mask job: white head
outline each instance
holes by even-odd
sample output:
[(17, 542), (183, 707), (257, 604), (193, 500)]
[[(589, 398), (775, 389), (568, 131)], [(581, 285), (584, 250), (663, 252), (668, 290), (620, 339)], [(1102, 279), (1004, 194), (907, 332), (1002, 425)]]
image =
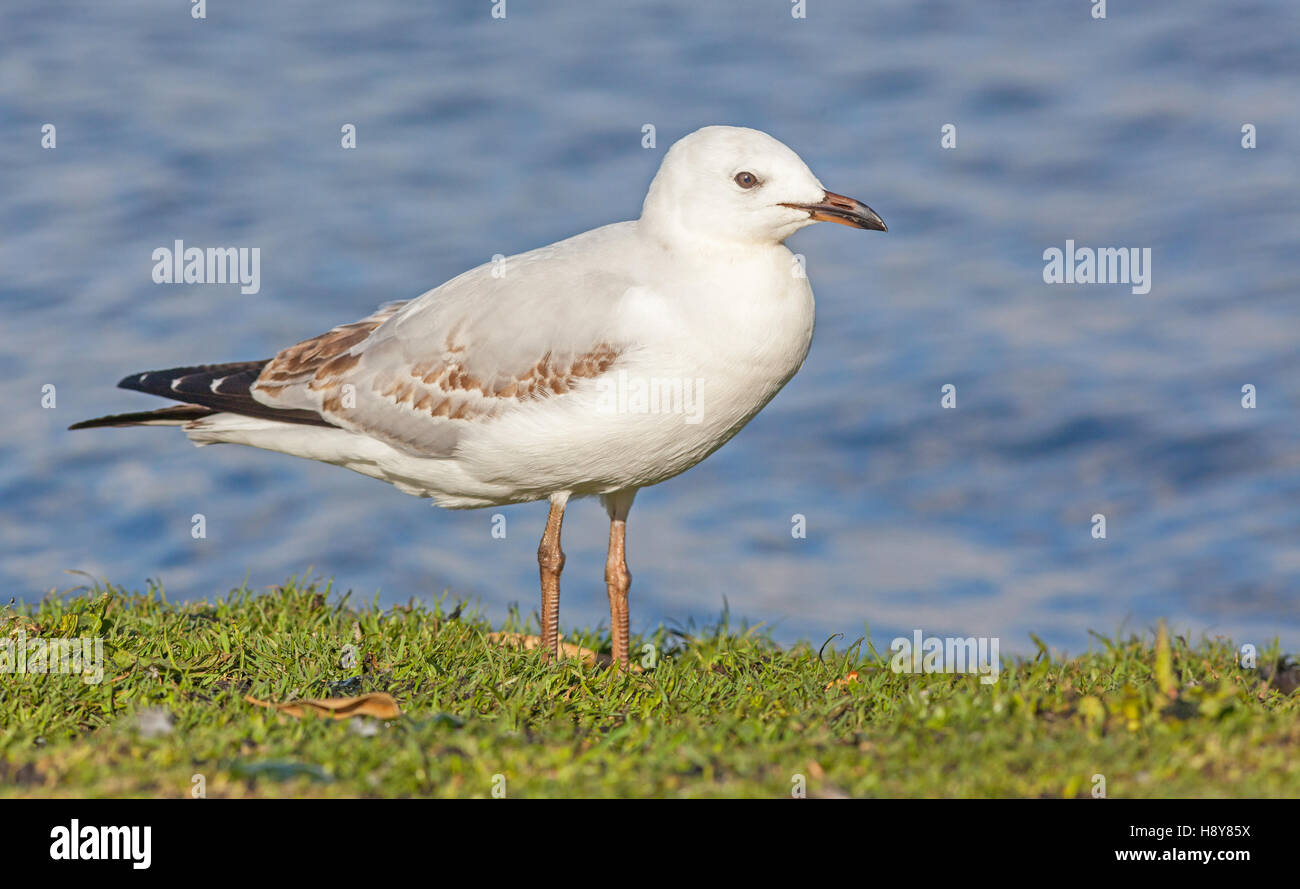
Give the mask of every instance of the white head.
[(859, 228), (886, 231), (885, 223), (867, 206), (855, 200), (827, 191), (795, 152), (766, 133), (748, 128), (709, 126), (683, 137), (669, 149), (648, 191), (642, 210), (641, 222), (668, 240), (681, 236), (755, 246), (780, 243), (796, 231), (816, 221), (831, 221)]

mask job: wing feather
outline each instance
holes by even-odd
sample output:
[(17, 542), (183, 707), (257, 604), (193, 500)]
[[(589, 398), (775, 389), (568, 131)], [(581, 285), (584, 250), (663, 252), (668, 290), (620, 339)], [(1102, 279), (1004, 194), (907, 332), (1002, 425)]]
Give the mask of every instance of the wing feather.
[(282, 351), (268, 364), (252, 387), (254, 397), (271, 407), (314, 410), (331, 423), (380, 440), (416, 456), (449, 456), (472, 424), (488, 422), (531, 402), (566, 396), (578, 383), (606, 374), (626, 351), (613, 323), (619, 298), (635, 283), (629, 275), (613, 273), (597, 263), (600, 252), (587, 249), (593, 241), (617, 242), (626, 236), (616, 224), (535, 251), (478, 267), (409, 302), (393, 304), (360, 321), (339, 327)]

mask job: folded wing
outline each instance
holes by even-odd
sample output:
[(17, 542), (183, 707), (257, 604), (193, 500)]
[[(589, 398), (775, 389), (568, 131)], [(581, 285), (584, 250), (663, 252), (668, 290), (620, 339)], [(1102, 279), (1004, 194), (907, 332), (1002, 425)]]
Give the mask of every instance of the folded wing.
[(602, 233), (598, 230), (575, 239), (475, 269), (408, 303), (390, 304), (364, 320), (342, 326), (282, 351), (263, 368), (251, 388), (253, 397), (269, 407), (313, 412), (332, 424), (372, 437), (415, 456), (449, 456), (471, 424), (488, 422), (528, 403), (563, 397), (582, 382), (607, 373), (625, 351), (612, 326), (617, 302), (633, 281), (576, 259), (572, 243)]

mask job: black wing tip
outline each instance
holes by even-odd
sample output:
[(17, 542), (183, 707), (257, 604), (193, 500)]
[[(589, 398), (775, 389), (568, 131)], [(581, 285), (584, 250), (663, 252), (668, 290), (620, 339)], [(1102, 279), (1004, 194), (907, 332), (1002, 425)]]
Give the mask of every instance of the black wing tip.
[[(251, 391), (259, 374), (270, 359), (192, 366), (133, 373), (121, 379), (117, 387), (189, 403), (191, 409), (200, 405), (211, 413), (226, 412), (283, 422), (330, 427), (336, 426), (314, 411), (305, 409), (275, 408), (257, 402)], [(86, 428), (117, 425), (139, 425), (144, 414), (129, 415), (125, 414), (85, 421), (70, 428)], [(176, 417), (158, 417), (156, 412), (147, 423)]]
[(116, 387), (123, 389), (138, 389), (142, 382), (150, 373), (133, 373), (123, 378), (117, 382)]
[[(173, 383), (192, 377), (202, 377), (244, 375), (251, 374), (253, 378), (268, 363), (269, 359), (176, 367), (140, 372), (130, 374), (118, 381), (117, 386), (119, 388), (174, 398), (177, 391), (185, 391), (173, 389)], [(194, 381), (205, 386), (210, 380)]]
[(67, 431), (95, 428), (103, 428), (116, 426), (133, 425), (122, 419), (125, 415), (108, 415), (106, 416), (84, 420), (73, 424), (67, 427)]
[(117, 421), (116, 417), (110, 416), (105, 416), (86, 420), (75, 423), (66, 428), (69, 431), (94, 428), (103, 428), (130, 424)]
[(89, 428), (120, 427), (165, 424), (176, 425), (210, 416), (219, 411), (196, 404), (180, 404), (150, 411), (135, 412), (102, 416), (75, 423), (68, 427), (69, 431)]

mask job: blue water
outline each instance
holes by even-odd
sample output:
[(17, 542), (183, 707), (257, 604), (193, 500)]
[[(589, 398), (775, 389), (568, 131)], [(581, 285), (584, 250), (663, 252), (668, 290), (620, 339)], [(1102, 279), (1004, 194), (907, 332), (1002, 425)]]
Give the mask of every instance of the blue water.
[[(495, 619), (513, 602), (536, 609), (535, 552), (544, 506), (450, 513), (344, 470), (234, 446), (194, 450), (175, 429), (64, 431), (75, 419), (162, 404), (112, 387), (127, 372), (195, 362), (258, 358), (486, 261), (634, 215), (666, 147), (681, 134), (714, 122), (756, 126), (791, 144), (830, 188), (869, 202), (891, 225), (888, 235), (819, 225), (792, 238), (818, 294), (818, 333), (805, 369), (739, 437), (689, 474), (640, 495), (630, 525), (633, 630), (711, 619), (728, 602), (734, 616), (768, 623), (781, 638), (931, 633), (1001, 635), (1004, 650), (1031, 650), (1030, 631), (1068, 651), (1088, 646), (1087, 631), (1144, 630), (1164, 615), (1177, 630), (1300, 647), (1300, 120), (1300, 9), (1293, 1), (1110, 3), (1106, 21), (1092, 20), (1089, 3), (807, 0), (807, 20), (792, 19), (786, 2), (509, 3), (505, 21), (491, 18), (491, 4), (209, 2), (206, 21), (191, 20), (184, 2), (69, 4), (18, 0), (0, 10), (0, 291), (5, 329), (0, 345), (0, 549), (3, 592), (28, 599), (77, 583), (73, 568), (135, 587), (156, 576), (177, 599), (215, 595), (242, 581), (266, 587), (310, 566), (342, 588), (389, 602), (441, 594), (477, 598)], [(262, 292), (152, 284), (152, 251), (179, 238), (192, 245), (261, 247)], [(1142, 296), (1124, 286), (1044, 285), (1042, 252), (1069, 239), (1081, 246), (1151, 247), (1153, 288)], [(565, 625), (605, 621), (602, 510), (579, 502), (566, 524)], [(356, 124), (358, 149), (340, 150), (342, 124)], [(40, 148), (41, 124), (57, 125), (57, 149)], [(940, 408), (940, 386), (957, 386), (957, 409)], [(943, 124), (957, 125), (957, 149), (939, 147)], [(807, 516), (808, 539), (791, 537), (791, 515)], [(507, 516), (507, 538), (491, 537), (493, 511)], [(1258, 148), (1241, 148), (1242, 124), (1257, 127)], [(193, 514), (206, 515), (207, 539), (190, 537)], [(1107, 516), (1107, 539), (1090, 536), (1094, 513)], [(1258, 408), (1240, 406), (1244, 384), (1257, 387)], [(657, 127), (657, 147), (640, 147), (645, 123)], [(56, 386), (57, 407), (41, 408), (43, 385)]]

